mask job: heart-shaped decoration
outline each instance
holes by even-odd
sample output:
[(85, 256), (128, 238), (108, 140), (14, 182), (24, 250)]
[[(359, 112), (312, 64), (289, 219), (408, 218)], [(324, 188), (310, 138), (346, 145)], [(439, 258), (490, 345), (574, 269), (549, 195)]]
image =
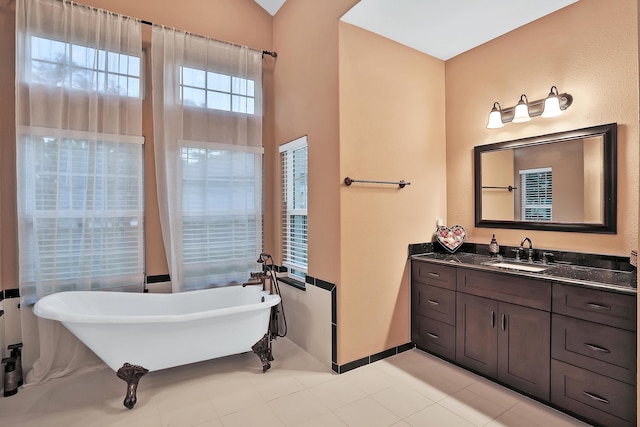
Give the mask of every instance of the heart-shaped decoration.
[(436, 230), (436, 239), (448, 252), (454, 253), (462, 244), (466, 236), (466, 232), (463, 227), (456, 225), (450, 228), (441, 226)]

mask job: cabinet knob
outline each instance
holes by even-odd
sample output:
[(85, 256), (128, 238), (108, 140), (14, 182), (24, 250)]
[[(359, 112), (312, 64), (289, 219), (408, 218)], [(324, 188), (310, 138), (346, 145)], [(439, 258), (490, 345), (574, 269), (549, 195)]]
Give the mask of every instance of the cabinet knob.
[(428, 275), (434, 277), (440, 277), (440, 274), (432, 272), (429, 272)]
[(429, 304), (438, 306), (439, 305), (441, 304), (439, 302), (435, 300), (429, 299), (428, 302)]
[(431, 333), (428, 332), (427, 335), (432, 338), (435, 339), (439, 339), (439, 336), (435, 334)]

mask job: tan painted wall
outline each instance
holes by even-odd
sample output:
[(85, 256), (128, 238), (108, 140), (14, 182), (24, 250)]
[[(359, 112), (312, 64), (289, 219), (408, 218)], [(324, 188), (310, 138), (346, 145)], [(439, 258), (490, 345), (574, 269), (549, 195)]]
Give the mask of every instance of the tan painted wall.
[[(446, 74), (448, 223), (458, 223), (467, 229), (469, 242), (488, 243), (493, 232), (501, 244), (516, 245), (525, 235), (531, 237), (534, 247), (626, 255), (638, 246), (638, 142), (638, 5), (636, 0), (605, 1), (601, 0), (583, 0), (447, 61)], [(473, 146), (602, 124), (618, 122), (618, 234), (610, 235), (514, 230), (499, 230), (474, 227), (473, 176)], [(559, 117), (550, 119), (536, 118), (525, 124), (507, 124), (501, 130), (485, 129), (487, 117), (494, 101), (499, 101), (503, 107), (515, 105), (521, 93), (526, 93), (530, 100), (544, 98), (552, 85), (574, 96), (574, 104)]]
[[(84, 0), (82, 3), (152, 22), (177, 28), (223, 41), (245, 45), (258, 50), (272, 50), (272, 32), (273, 18), (252, 0), (187, 0), (178, 2), (165, 0)], [(0, 63), (0, 99), (6, 100), (0, 106), (0, 244), (1, 261), (0, 266), (0, 289), (18, 288), (18, 271), (15, 190), (15, 137), (14, 88), (15, 0), (3, 0), (0, 12), (0, 52), (3, 59)], [(161, 235), (156, 193), (153, 145), (153, 130), (150, 81), (147, 80), (146, 96), (143, 105), (143, 133), (145, 137), (145, 206), (146, 272), (149, 276), (168, 273)], [(265, 248), (272, 246), (274, 241), (273, 229), (267, 225), (274, 221), (272, 176), (274, 164), (270, 159), (274, 158), (273, 129), (274, 100), (273, 91), (273, 76), (274, 60), (266, 57), (263, 68), (265, 104), (264, 108), (263, 141), (265, 149)], [(146, 48), (150, 39), (150, 28), (143, 24), (143, 36)], [(150, 55), (147, 51), (147, 66), (150, 66)]]
[[(481, 157), (482, 169), (481, 185), (493, 187), (509, 187), (507, 186), (519, 187), (518, 181), (514, 179), (514, 150), (501, 150), (488, 153), (482, 153)], [(484, 188), (481, 193), (482, 203), (482, 219), (503, 220), (512, 221), (514, 217), (515, 200), (514, 199), (515, 193), (502, 188)]]
[[(308, 136), (309, 199), (308, 204), (308, 275), (339, 285), (341, 256), (339, 248), (340, 235), (339, 170), (340, 154), (339, 150), (338, 73), (338, 19), (358, 0), (334, 0), (330, 2), (321, 2), (313, 0), (293, 0), (286, 2), (274, 17), (273, 36), (273, 47), (279, 52), (274, 74), (275, 96), (277, 103), (275, 114), (274, 139), (276, 145), (280, 145), (304, 135)], [(281, 256), (280, 245), (272, 250), (278, 260)], [(280, 221), (274, 223), (275, 235), (280, 235)], [(280, 193), (279, 183), (276, 179), (275, 195)]]
[(410, 295), (409, 286), (410, 272), (407, 260), (407, 244), (432, 240), (436, 218), (446, 215), (444, 100), (444, 62), (345, 23), (340, 23), (340, 176), (372, 180), (395, 181), (403, 179), (412, 183), (406, 187), (357, 184), (340, 186), (340, 220), (341, 284), (338, 290), (338, 363), (345, 363), (410, 341), (409, 330)]

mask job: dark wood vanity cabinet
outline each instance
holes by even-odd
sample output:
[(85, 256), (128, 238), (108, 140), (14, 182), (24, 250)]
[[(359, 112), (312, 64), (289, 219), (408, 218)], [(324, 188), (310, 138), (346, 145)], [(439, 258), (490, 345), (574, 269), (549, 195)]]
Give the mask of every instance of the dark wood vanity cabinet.
[(608, 290), (535, 279), (522, 276), (419, 261), (412, 261), (412, 340), (418, 347), (493, 379), (597, 425), (610, 426), (636, 426), (636, 376), (637, 366), (636, 343), (637, 295), (618, 293)]
[[(550, 286), (548, 282), (517, 278), (507, 275), (503, 275), (459, 269), (457, 279), (458, 288), (457, 301), (456, 362), (460, 364), (538, 398), (548, 400), (549, 396), (550, 350), (550, 321), (549, 304), (544, 303), (545, 298), (549, 302)], [(516, 301), (524, 305), (510, 303), (504, 300)], [(533, 308), (527, 305), (544, 308)], [(460, 291), (465, 290), (471, 294)]]
[(551, 402), (569, 411), (606, 426), (636, 426), (636, 373), (637, 369), (636, 338), (636, 297), (597, 290), (558, 284), (553, 284), (551, 391)]
[(455, 360), (455, 300), (456, 272), (455, 268), (425, 263), (412, 263), (412, 310), (411, 329), (412, 340), (417, 346), (450, 360)]

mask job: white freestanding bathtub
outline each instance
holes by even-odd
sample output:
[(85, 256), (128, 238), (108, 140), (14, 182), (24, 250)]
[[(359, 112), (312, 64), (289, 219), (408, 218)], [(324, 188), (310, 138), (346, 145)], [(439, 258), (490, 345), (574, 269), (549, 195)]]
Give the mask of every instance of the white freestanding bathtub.
[(233, 286), (227, 287), (168, 294), (159, 294), (95, 291), (77, 291), (61, 292), (43, 297), (35, 305), (34, 312), (37, 316), (59, 321), (95, 353), (128, 384), (128, 393), (124, 403), (130, 410), (135, 404), (135, 393), (139, 378), (148, 372), (253, 350), (263, 363), (263, 371), (269, 370), (271, 357), (268, 332), (271, 309), (280, 302), (280, 296), (263, 291), (260, 286)]

